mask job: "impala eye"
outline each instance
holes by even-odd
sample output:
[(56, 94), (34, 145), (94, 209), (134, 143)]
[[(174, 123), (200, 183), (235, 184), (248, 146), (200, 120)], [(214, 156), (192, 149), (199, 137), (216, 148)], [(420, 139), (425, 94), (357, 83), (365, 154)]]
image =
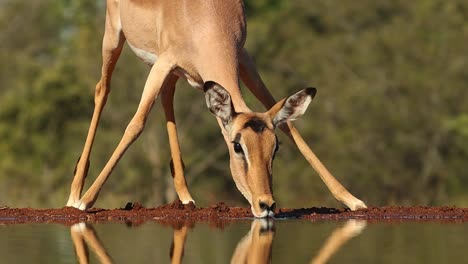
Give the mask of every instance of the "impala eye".
[(234, 151), (239, 154), (243, 153), (243, 150), (241, 146), (238, 142), (233, 142), (234, 146)]

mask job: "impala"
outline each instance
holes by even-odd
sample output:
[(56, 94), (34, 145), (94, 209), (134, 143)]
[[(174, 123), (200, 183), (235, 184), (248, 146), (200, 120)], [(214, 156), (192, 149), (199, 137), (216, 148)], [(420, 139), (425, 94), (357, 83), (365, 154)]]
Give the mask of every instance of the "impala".
[[(278, 126), (290, 137), (336, 198), (353, 210), (367, 206), (351, 194), (333, 177), (307, 145), (291, 122), (303, 114), (316, 93), (316, 88), (307, 88), (277, 102), (265, 86), (244, 46), (246, 35), (246, 25), (243, 2), (239, 0), (193, 0), (189, 1), (135, 0), (108, 0), (102, 52), (103, 61), (101, 78), (95, 88), (95, 107), (83, 151), (77, 164), (67, 205), (85, 210), (94, 204), (105, 182), (127, 149), (138, 137), (144, 128), (147, 117), (156, 99), (160, 96), (166, 117), (172, 159), (170, 164), (178, 197), (184, 203), (194, 202), (186, 185), (173, 107), (173, 101), (176, 82), (180, 79), (186, 79), (191, 86), (204, 91), (208, 108), (216, 117), (229, 150), (231, 172), (237, 187), (249, 202), (253, 213), (257, 217), (272, 216), (275, 206), (272, 193), (272, 161), (279, 146), (274, 131)], [(89, 165), (89, 158), (100, 117), (110, 91), (111, 76), (125, 42), (139, 58), (151, 66), (136, 113), (129, 123), (120, 142), (102, 171), (84, 195), (80, 196)], [(244, 101), (239, 88), (239, 77), (265, 107), (270, 110), (263, 113), (252, 112)]]

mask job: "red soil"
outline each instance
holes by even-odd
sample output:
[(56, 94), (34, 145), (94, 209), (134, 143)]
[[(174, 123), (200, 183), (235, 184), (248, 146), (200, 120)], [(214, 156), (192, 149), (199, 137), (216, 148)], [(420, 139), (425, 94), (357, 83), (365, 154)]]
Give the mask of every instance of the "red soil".
[[(155, 208), (145, 208), (138, 203), (133, 204), (129, 203), (124, 208), (109, 210), (105, 209), (93, 208), (84, 212), (74, 208), (67, 207), (56, 209), (11, 208), (7, 207), (0, 208), (0, 224), (37, 223), (51, 223), (72, 224), (80, 222), (122, 222), (132, 225), (139, 224), (149, 221), (155, 221), (171, 225), (193, 224), (197, 221), (209, 222), (217, 226), (222, 226), (233, 219), (254, 218), (249, 208), (233, 207), (220, 203), (204, 208), (196, 208), (194, 204), (183, 205), (180, 201), (176, 201), (171, 204), (165, 205)], [(353, 211), (346, 209), (322, 208), (280, 209), (276, 210), (275, 218), (296, 218), (316, 220), (365, 219), (371, 221), (405, 221), (409, 220), (418, 221), (468, 222), (468, 208), (444, 207), (392, 207), (374, 207)]]

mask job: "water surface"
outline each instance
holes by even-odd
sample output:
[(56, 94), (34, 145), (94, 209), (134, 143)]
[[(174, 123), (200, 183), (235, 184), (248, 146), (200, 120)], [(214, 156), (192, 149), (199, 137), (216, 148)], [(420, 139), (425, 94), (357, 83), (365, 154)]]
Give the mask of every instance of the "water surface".
[(88, 255), (90, 263), (172, 263), (217, 263), (402, 263), (468, 263), (467, 251), (468, 247), (468, 225), (463, 223), (413, 222), (387, 223), (368, 223), (354, 220), (342, 221), (273, 220), (268, 221), (256, 220), (239, 220), (216, 227), (207, 223), (198, 223), (193, 226), (180, 226), (176, 228), (154, 222), (149, 222), (139, 226), (130, 226), (123, 224), (78, 224), (71, 227), (55, 224), (0, 225), (0, 263), (71, 263), (84, 262)]

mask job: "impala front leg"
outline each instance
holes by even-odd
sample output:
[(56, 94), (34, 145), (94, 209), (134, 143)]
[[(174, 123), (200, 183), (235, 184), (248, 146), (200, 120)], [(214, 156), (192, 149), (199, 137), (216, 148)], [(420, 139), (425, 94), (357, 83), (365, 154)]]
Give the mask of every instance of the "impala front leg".
[(71, 235), (77, 258), (79, 264), (89, 263), (89, 256), (88, 245), (95, 252), (101, 264), (112, 264), (113, 262), (112, 258), (108, 253), (103, 244), (100, 240), (96, 232), (92, 226), (85, 223), (79, 223), (71, 226)]
[(102, 66), (101, 79), (97, 84), (95, 90), (95, 97), (94, 101), (95, 105), (87, 136), (82, 153), (76, 165), (67, 206), (71, 206), (79, 200), (87, 174), (89, 166), (89, 158), (92, 148), (97, 128), (99, 123), (100, 117), (107, 100), (108, 95), (110, 91), (110, 83), (113, 71), (117, 61), (121, 53), (125, 39), (120, 27), (120, 22), (117, 17), (109, 15), (115, 12), (115, 6), (109, 6), (109, 11), (107, 12), (105, 30), (103, 41), (102, 54)]
[(89, 263), (89, 251), (84, 238), (81, 232), (82, 229), (86, 228), (85, 223), (77, 223), (79, 224), (74, 224), (71, 228), (71, 236), (76, 256), (78, 263), (82, 264), (83, 263)]
[(166, 118), (167, 132), (168, 132), (170, 148), (172, 158), (170, 163), (172, 176), (173, 177), (175, 189), (178, 196), (182, 203), (187, 204), (194, 201), (188, 190), (186, 180), (184, 174), (184, 168), (177, 132), (177, 128), (175, 118), (173, 102), (174, 98), (175, 87), (178, 77), (174, 75), (171, 75), (168, 80), (166, 85), (161, 93), (161, 100), (164, 110)]
[(88, 190), (78, 202), (72, 205), (75, 207), (84, 210), (91, 207), (95, 202), (104, 184), (122, 156), (131, 144), (136, 140), (143, 130), (146, 122), (147, 117), (158, 95), (168, 76), (176, 65), (173, 62), (172, 57), (161, 55), (153, 66), (151, 70), (145, 85), (140, 103), (134, 116), (128, 125), (120, 142), (110, 159), (100, 174)]
[[(305, 158), (309, 163), (317, 172), (322, 180), (326, 185), (336, 199), (342, 202), (352, 210), (356, 210), (360, 208), (367, 208), (366, 204), (355, 197), (341, 184), (334, 177), (321, 162), (303, 139), (291, 122), (287, 122), (287, 125), (279, 126), (282, 130), (297, 146)], [(275, 105), (276, 101), (263, 82), (256, 69), (253, 61), (245, 49), (241, 52), (240, 63), (240, 75), (242, 80), (248, 88), (263, 105), (268, 109)]]

